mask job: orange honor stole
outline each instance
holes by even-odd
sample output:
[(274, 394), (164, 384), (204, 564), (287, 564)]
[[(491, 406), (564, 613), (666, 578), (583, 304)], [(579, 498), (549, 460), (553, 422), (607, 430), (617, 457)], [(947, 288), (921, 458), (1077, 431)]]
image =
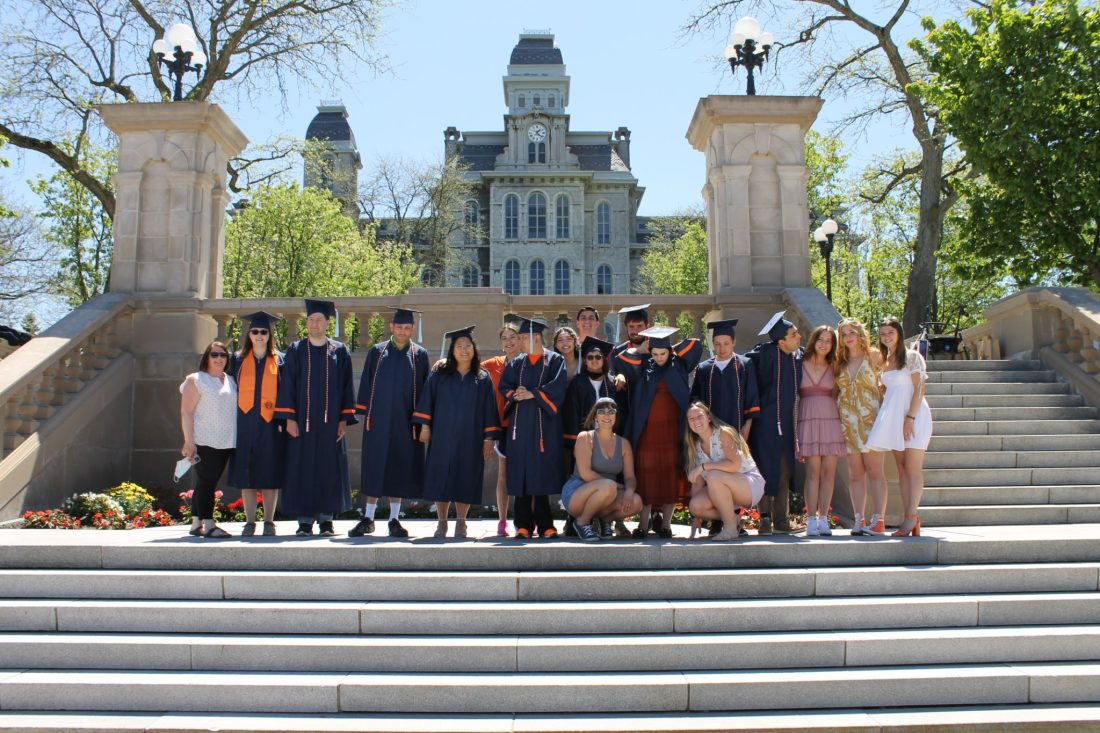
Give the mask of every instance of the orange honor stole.
[[(270, 423), (273, 418), (278, 387), (278, 366), (274, 357), (269, 355), (265, 359), (264, 368), (268, 378), (264, 379), (261, 386), (261, 400), (260, 413), (263, 420)], [(246, 414), (250, 412), (254, 405), (256, 370), (254, 356), (244, 360), (238, 375), (238, 407)]]

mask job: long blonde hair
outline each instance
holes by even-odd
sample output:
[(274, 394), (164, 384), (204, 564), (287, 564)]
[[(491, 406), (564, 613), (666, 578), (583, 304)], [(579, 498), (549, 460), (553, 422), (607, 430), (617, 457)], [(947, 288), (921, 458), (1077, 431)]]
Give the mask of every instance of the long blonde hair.
[(869, 360), (871, 352), (870, 338), (866, 326), (856, 318), (845, 318), (837, 324), (837, 337), (836, 357), (834, 361), (834, 369), (837, 374), (846, 369), (851, 358), (843, 339), (842, 331), (844, 327), (849, 327), (855, 332), (864, 352), (864, 358)]
[[(750, 456), (750, 452), (748, 444), (737, 430), (714, 415), (706, 404), (696, 400), (687, 409), (698, 408), (704, 412), (712, 429), (718, 432), (729, 436), (742, 457)], [(685, 429), (684, 442), (684, 450), (685, 472), (690, 473), (697, 465), (697, 452), (699, 445), (699, 437), (688, 425)]]

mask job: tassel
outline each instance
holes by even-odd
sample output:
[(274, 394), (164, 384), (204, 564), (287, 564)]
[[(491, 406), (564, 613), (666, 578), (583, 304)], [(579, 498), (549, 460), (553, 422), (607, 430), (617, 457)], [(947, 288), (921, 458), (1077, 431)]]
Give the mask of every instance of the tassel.
[(366, 430), (369, 431), (371, 430), (371, 419), (369, 415), (368, 416), (366, 422)]
[(544, 442), (542, 437), (540, 437), (540, 453), (544, 453), (545, 451), (544, 446)]

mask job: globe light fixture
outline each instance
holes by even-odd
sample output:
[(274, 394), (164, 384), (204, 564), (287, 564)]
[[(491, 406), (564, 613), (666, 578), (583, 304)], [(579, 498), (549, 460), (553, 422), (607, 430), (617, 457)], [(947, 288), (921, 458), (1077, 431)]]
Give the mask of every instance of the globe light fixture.
[[(160, 64), (166, 68), (169, 78), (174, 81), (173, 101), (183, 100), (182, 84), (184, 74), (188, 72), (199, 74), (207, 62), (207, 58), (200, 48), (196, 35), (189, 25), (177, 22), (166, 30), (165, 37), (155, 40), (152, 45), (152, 51)], [(167, 58), (171, 54), (172, 59)]]
[(738, 66), (744, 66), (747, 72), (747, 95), (755, 95), (754, 69), (761, 68), (768, 57), (770, 48), (775, 42), (774, 34), (764, 31), (758, 21), (751, 17), (743, 17), (735, 24), (725, 51), (725, 56), (730, 63), (731, 71), (735, 73)]

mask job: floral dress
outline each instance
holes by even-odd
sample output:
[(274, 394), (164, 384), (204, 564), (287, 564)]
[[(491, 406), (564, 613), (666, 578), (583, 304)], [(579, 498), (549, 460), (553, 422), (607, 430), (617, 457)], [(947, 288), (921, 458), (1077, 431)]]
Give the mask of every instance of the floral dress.
[(867, 441), (881, 403), (881, 395), (877, 375), (865, 355), (859, 366), (853, 379), (846, 365), (836, 376), (836, 383), (839, 389), (837, 401), (839, 413), (849, 453), (861, 453), (868, 452)]

